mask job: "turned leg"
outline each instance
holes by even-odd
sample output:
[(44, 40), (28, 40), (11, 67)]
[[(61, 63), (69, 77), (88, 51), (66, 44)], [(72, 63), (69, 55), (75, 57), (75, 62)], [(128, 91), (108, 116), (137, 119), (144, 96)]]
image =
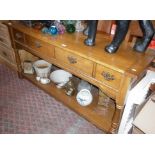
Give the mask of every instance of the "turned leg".
[(118, 129), (120, 122), (123, 110), (123, 108), (118, 108), (116, 105), (115, 109), (114, 116), (113, 114), (111, 129), (110, 127), (109, 133), (110, 133), (114, 134), (118, 132)]
[(120, 88), (116, 97), (115, 108), (115, 112), (114, 112), (111, 124), (111, 128), (109, 129), (109, 133), (118, 133), (118, 129), (122, 118), (122, 115), (124, 110), (127, 94), (127, 93), (130, 87), (131, 81), (132, 79), (130, 77), (124, 76), (122, 79), (122, 81), (120, 87)]
[[(13, 31), (11, 27), (9, 26), (8, 28), (10, 29), (8, 29), (11, 35), (10, 35), (12, 43), (13, 48), (14, 50), (13, 49), (15, 56), (16, 61), (18, 72), (18, 76), (19, 78), (23, 78), (22, 73), (22, 69), (21, 62), (20, 58), (19, 53), (14, 40), (15, 40), (13, 33)], [(8, 25), (13, 25), (11, 23)]]
[[(86, 38), (84, 42), (87, 46), (91, 46), (95, 45), (95, 41), (97, 28), (98, 21), (96, 20), (92, 20), (88, 21), (88, 26), (86, 30), (84, 31), (88, 31), (88, 38), (87, 36), (87, 40)], [(83, 32), (86, 34), (87, 32)]]
[(16, 49), (14, 49), (15, 53), (16, 60), (18, 71), (18, 77), (22, 79), (23, 77), (22, 73), (22, 69), (21, 62), (18, 50)]
[(21, 72), (18, 71), (18, 77), (21, 79), (23, 79), (23, 74), (22, 76)]

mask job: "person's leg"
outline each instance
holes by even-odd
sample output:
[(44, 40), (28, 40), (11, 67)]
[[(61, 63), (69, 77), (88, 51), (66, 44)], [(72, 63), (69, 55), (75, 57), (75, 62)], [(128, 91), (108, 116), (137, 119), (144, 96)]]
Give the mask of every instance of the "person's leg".
[(152, 24), (150, 20), (140, 20), (139, 23), (141, 29), (143, 33), (143, 36), (141, 40), (137, 40), (137, 41), (134, 46), (134, 49), (138, 52), (145, 52), (145, 51), (147, 48), (153, 37), (154, 33), (154, 29)]
[[(88, 35), (87, 39), (85, 39), (84, 43), (89, 46), (91, 46), (95, 45), (95, 41), (97, 28), (98, 21), (96, 20), (90, 20), (89, 22), (88, 20), (88, 25), (87, 29), (88, 31)], [(86, 33), (85, 31), (84, 33)]]
[(119, 47), (123, 40), (124, 40), (128, 30), (130, 21), (128, 20), (120, 20), (116, 21), (117, 26), (115, 34), (113, 39), (111, 43), (105, 47), (106, 52), (111, 53), (115, 53)]

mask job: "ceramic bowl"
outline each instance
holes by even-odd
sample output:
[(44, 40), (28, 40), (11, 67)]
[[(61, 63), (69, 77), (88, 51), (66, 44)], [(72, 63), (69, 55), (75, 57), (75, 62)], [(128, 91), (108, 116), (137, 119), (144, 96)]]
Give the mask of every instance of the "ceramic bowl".
[(52, 81), (57, 84), (59, 84), (64, 83), (64, 84), (68, 82), (70, 77), (72, 77), (72, 74), (64, 70), (63, 70), (59, 69), (61, 70), (56, 70), (51, 73), (50, 76), (51, 81)]
[(38, 78), (39, 77), (41, 78), (46, 77), (47, 78), (51, 70), (52, 64), (49, 63), (44, 60), (38, 60), (34, 62), (33, 65), (34, 68), (36, 72)]

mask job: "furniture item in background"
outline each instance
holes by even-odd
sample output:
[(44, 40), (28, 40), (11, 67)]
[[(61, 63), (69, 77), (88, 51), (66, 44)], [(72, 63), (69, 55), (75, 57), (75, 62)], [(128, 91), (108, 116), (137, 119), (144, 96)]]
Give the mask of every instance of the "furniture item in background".
[(126, 134), (130, 131), (132, 127), (132, 123), (134, 118), (134, 113), (133, 113), (135, 106), (135, 105), (139, 105), (143, 103), (147, 94), (148, 91), (151, 84), (155, 82), (155, 72), (153, 71), (148, 70), (147, 73), (143, 79), (133, 88), (129, 91), (125, 102), (125, 108), (122, 117), (120, 125), (118, 132), (118, 133), (122, 134)]
[[(133, 122), (133, 128), (134, 128), (132, 133), (142, 133), (151, 134), (155, 134), (155, 94), (152, 94), (149, 98), (149, 99), (144, 105), (140, 111), (135, 118)], [(139, 132), (135, 132), (136, 129), (136, 131), (139, 130)]]
[(15, 56), (14, 49), (12, 47), (10, 36), (8, 27), (4, 24), (0, 22), (0, 60), (3, 64), (4, 63), (9, 66), (15, 70), (17, 70), (17, 68)]
[(100, 32), (108, 34), (111, 34), (112, 25), (115, 24), (115, 21), (111, 20), (99, 20), (98, 23), (97, 27), (97, 31)]

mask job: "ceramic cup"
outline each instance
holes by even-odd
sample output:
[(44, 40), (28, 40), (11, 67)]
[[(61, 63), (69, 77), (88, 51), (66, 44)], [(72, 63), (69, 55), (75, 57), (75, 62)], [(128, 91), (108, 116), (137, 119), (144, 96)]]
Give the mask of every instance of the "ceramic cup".
[(50, 79), (46, 78), (41, 78), (40, 81), (42, 84), (48, 84), (50, 81)]
[(36, 75), (36, 80), (39, 81), (40, 81), (41, 77), (37, 76)]

